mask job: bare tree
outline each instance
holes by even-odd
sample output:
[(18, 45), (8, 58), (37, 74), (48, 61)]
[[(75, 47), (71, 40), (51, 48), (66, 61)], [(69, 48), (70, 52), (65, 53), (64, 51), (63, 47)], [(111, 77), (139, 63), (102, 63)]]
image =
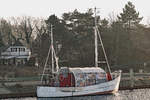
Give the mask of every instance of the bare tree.
[[(42, 48), (42, 35), (46, 33), (47, 33), (47, 27), (44, 19), (39, 19), (35, 20), (35, 29), (36, 39), (34, 41), (34, 52), (38, 54), (38, 59), (36, 59), (41, 61), (44, 60), (40, 58), (42, 58), (42, 52), (43, 52), (41, 48)], [(41, 62), (40, 64), (42, 64)]]
[(26, 16), (22, 18), (20, 23), (19, 28), (20, 28), (22, 33), (23, 33), (23, 36), (26, 42), (26, 44), (30, 47), (33, 33), (34, 29), (34, 27), (35, 27), (33, 23), (34, 23), (34, 21), (32, 17), (26, 17)]
[(1, 20), (0, 18), (0, 29), (1, 37), (4, 37), (2, 38), (6, 46), (7, 45), (11, 45), (13, 40), (12, 37), (12, 31), (10, 22), (2, 18)]
[(35, 28), (36, 34), (36, 38), (39, 42), (40, 44), (38, 45), (41, 45), (41, 40), (42, 34), (46, 33), (47, 29), (46, 28), (46, 24), (44, 19), (38, 19), (37, 21), (36, 19), (35, 26), (36, 30)]
[(22, 26), (20, 25), (21, 21), (21, 18), (20, 17), (16, 17), (15, 19), (15, 17), (11, 17), (10, 19), (12, 26), (12, 32), (15, 37), (15, 42), (22, 40), (25, 40), (23, 36), (23, 33), (21, 29)]
[(108, 18), (108, 19), (110, 23), (111, 25), (112, 23), (117, 21), (117, 14), (114, 13), (116, 12), (111, 12), (113, 13), (109, 13)]

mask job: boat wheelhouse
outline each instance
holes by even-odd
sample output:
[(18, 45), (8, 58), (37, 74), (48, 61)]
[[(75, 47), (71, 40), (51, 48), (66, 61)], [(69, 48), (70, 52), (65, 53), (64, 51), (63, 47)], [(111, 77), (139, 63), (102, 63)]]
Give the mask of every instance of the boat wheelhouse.
[(109, 81), (110, 79), (107, 74), (104, 70), (98, 67), (97, 68), (93, 67), (89, 67), (81, 68), (78, 67), (74, 68), (62, 67), (59, 71), (58, 79), (52, 80), (48, 82), (44, 83), (51, 86), (62, 87), (81, 87), (93, 85), (103, 83)]
[(106, 82), (110, 79), (107, 78), (107, 76), (106, 72), (102, 69), (97, 67), (98, 68), (93, 67), (77, 68), (79, 67), (74, 68), (70, 68), (64, 67), (66, 68), (62, 68), (60, 69), (59, 80), (59, 86), (62, 87), (69, 87), (73, 86), (77, 87), (81, 87), (93, 85)]

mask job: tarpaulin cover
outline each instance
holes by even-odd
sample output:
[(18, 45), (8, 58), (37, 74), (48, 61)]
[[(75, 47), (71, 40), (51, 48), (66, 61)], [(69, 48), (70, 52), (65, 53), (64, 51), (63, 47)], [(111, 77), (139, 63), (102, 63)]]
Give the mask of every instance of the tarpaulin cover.
[(79, 87), (91, 85), (105, 82), (106, 80), (106, 72), (102, 69), (98, 67), (87, 67), (85, 68), (69, 68), (70, 72), (72, 72), (74, 75), (75, 79), (75, 83), (76, 87)]

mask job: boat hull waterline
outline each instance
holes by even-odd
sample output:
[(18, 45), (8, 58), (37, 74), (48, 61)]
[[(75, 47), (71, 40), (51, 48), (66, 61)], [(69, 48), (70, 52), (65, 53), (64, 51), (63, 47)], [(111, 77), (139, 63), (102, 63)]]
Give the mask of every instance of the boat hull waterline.
[(121, 75), (119, 75), (119, 76), (112, 80), (107, 82), (94, 85), (82, 87), (58, 87), (42, 86), (38, 86), (37, 89), (37, 97), (63, 97), (78, 96), (93, 95), (108, 94), (114, 93), (118, 91), (119, 87), (119, 86)]

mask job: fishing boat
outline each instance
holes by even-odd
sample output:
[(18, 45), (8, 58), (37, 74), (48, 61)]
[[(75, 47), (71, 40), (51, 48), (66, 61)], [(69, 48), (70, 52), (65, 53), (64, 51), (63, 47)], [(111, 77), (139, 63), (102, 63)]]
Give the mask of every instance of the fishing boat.
[[(51, 30), (51, 45), (49, 49), (48, 54), (42, 75), (41, 80), (42, 85), (38, 86), (37, 87), (37, 96), (38, 98), (49, 97), (49, 98), (62, 97), (79, 96), (94, 95), (109, 94), (117, 92), (119, 88), (119, 85), (121, 77), (121, 72), (120, 70), (113, 72), (111, 72), (106, 53), (104, 47), (100, 32), (98, 30), (96, 23), (96, 13), (95, 14), (95, 28), (94, 26), (95, 34), (95, 66), (93, 67), (71, 67), (73, 68), (67, 67), (59, 67), (58, 62), (58, 58), (56, 55), (53, 45), (53, 36), (52, 27)], [(99, 61), (98, 56), (98, 38), (101, 45), (102, 50), (105, 58), (105, 61)], [(99, 63), (105, 63), (107, 66), (108, 71), (103, 70), (99, 65)], [(52, 62), (50, 66), (48, 64), (49, 59), (50, 59), (49, 55), (51, 55), (51, 62)], [(95, 8), (95, 13), (96, 11), (96, 9)]]

